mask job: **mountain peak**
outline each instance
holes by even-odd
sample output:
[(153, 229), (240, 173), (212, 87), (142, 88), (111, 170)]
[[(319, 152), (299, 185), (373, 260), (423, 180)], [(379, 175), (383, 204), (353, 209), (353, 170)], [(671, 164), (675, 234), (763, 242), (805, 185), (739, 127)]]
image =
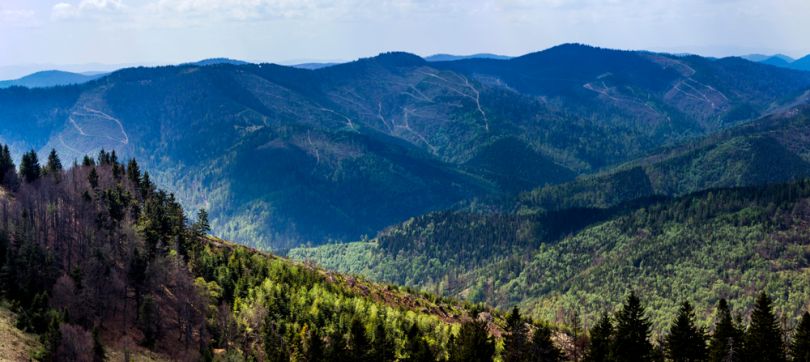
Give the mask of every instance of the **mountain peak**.
[(415, 66), (422, 65), (426, 63), (425, 59), (422, 58), (417, 55), (410, 53), (398, 51), (393, 52), (388, 52), (382, 53), (374, 57), (366, 59), (388, 66)]

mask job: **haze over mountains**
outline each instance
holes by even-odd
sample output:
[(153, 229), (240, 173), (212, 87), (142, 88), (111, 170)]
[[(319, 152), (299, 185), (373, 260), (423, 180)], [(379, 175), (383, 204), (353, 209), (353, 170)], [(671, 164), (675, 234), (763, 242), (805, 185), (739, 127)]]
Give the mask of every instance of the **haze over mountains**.
[(569, 44), (511, 59), (478, 58), (433, 63), (408, 53), (390, 53), (313, 71), (269, 64), (215, 64), (123, 69), (97, 80), (76, 86), (41, 89), (12, 88), (0, 91), (0, 114), (3, 142), (11, 144), (15, 154), (31, 147), (43, 153), (55, 147), (67, 160), (113, 148), (123, 157), (137, 156), (160, 184), (170, 188), (188, 208), (209, 208), (215, 233), (242, 242), (280, 250), (304, 243), (357, 239), (412, 216), (477, 200), (498, 200), (535, 187), (562, 182), (648, 155), (655, 150), (740, 124), (803, 102), (810, 83), (810, 73), (766, 66), (735, 58), (719, 59), (612, 50)]

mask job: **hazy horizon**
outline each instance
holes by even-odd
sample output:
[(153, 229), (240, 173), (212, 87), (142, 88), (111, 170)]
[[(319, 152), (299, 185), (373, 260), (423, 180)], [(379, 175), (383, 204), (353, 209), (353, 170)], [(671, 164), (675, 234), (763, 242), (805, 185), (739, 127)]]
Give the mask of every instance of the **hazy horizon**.
[(4, 0), (0, 8), (0, 66), (43, 64), (172, 64), (214, 57), (225, 57), (252, 61), (288, 63), (299, 61), (350, 60), (396, 50), (422, 55), (492, 53), (514, 56), (544, 49), (563, 43), (580, 43), (609, 48), (718, 56), (783, 53), (796, 58), (810, 53), (810, 24), (802, 19), (810, 10), (810, 3), (800, 0), (787, 0), (776, 3), (764, 0), (725, 0), (708, 2), (699, 0), (568, 0), (505, 0), (445, 1), (407, 0), (393, 1), (348, 0), (344, 1), (308, 0)]

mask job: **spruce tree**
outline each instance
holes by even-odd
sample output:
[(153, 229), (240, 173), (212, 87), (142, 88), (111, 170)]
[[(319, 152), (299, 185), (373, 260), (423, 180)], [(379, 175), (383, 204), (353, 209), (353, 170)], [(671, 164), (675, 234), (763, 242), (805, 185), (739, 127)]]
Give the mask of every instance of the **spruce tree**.
[(52, 149), (48, 156), (47, 162), (45, 167), (43, 171), (44, 174), (55, 175), (60, 174), (63, 170), (63, 166), (59, 157), (55, 149)]
[(563, 360), (563, 353), (558, 347), (554, 345), (551, 339), (552, 330), (545, 326), (539, 326), (533, 333), (528, 355), (526, 361), (547, 362), (558, 362)]
[(0, 185), (10, 186), (12, 176), (14, 176), (15, 166), (8, 147), (7, 145), (0, 146)]
[(139, 185), (141, 181), (141, 173), (140, 168), (136, 160), (134, 158), (129, 160), (126, 170), (127, 178), (131, 181), (136, 185)]
[(504, 337), (504, 349), (502, 358), (506, 362), (511, 362), (526, 361), (528, 357), (527, 349), (528, 345), (528, 330), (524, 321), (517, 307), (514, 307), (506, 319), (506, 334)]
[(88, 181), (92, 189), (93, 188), (94, 189), (98, 188), (99, 184), (99, 176), (97, 172), (95, 167), (93, 167), (88, 175)]
[(31, 150), (23, 155), (21, 160), (20, 169), (19, 173), (24, 182), (31, 183), (37, 180), (41, 175), (41, 167), (39, 163), (38, 157), (35, 151)]
[(742, 348), (742, 334), (735, 325), (728, 304), (725, 299), (721, 299), (718, 303), (716, 314), (716, 320), (714, 330), (709, 343), (709, 361), (716, 362), (734, 362), (740, 360)]
[(695, 325), (694, 321), (695, 315), (692, 307), (688, 302), (684, 302), (681, 307), (671, 328), (665, 340), (666, 355), (672, 362), (690, 362), (703, 361), (707, 360), (706, 338), (703, 330)]
[(632, 292), (628, 297), (626, 302), (616, 316), (616, 331), (611, 350), (613, 359), (624, 362), (645, 361), (649, 360), (652, 350), (652, 346), (649, 340), (651, 329), (651, 324), (645, 315), (645, 311), (638, 297)]
[(451, 351), (451, 361), (464, 362), (489, 362), (493, 360), (495, 352), (495, 343), (488, 333), (487, 322), (477, 319), (463, 323)]
[(794, 362), (810, 362), (810, 313), (805, 312), (802, 316), (799, 324), (794, 334), (790, 348), (790, 354)]
[(754, 362), (780, 362), (786, 360), (785, 351), (783, 344), (782, 335), (777, 319), (773, 313), (772, 308), (772, 302), (768, 295), (763, 292), (759, 296), (756, 301), (754, 309), (751, 316), (751, 322), (745, 337), (745, 343), (744, 347), (745, 355), (743, 360)]
[(592, 362), (606, 362), (610, 360), (610, 350), (614, 332), (612, 323), (608, 314), (604, 313), (596, 325), (590, 329), (590, 343), (585, 357), (585, 361)]

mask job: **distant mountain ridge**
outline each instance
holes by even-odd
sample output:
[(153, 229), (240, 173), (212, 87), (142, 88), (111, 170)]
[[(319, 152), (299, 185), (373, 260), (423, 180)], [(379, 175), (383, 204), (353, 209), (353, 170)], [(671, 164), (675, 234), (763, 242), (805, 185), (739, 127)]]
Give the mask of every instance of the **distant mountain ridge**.
[(104, 149), (117, 151), (120, 157), (138, 157), (155, 180), (170, 188), (188, 209), (208, 208), (215, 234), (277, 251), (303, 244), (356, 239), (376, 233), (388, 225), (428, 212), (510, 197), (528, 189), (560, 183), (645, 156), (665, 145), (672, 145), (753, 120), (794, 102), (810, 88), (810, 73), (772, 67), (735, 58), (717, 59), (604, 49), (574, 44), (568, 44), (510, 59), (467, 59), (433, 63), (413, 54), (394, 52), (314, 70), (268, 64), (186, 65), (122, 69), (97, 81), (75, 86), (40, 89), (13, 88), (0, 91), (0, 136), (16, 153), (33, 148), (45, 153), (54, 147), (68, 160)]
[(17, 79), (11, 80), (0, 81), (0, 88), (6, 88), (14, 86), (19, 86), (31, 88), (37, 88), (69, 85), (82, 84), (100, 78), (108, 73), (102, 72), (90, 72), (86, 74), (68, 72), (56, 70), (49, 70), (34, 73)]
[(807, 71), (810, 71), (810, 55), (797, 59), (791, 57), (783, 54), (770, 55), (756, 54), (752, 54), (750, 55), (742, 56), (742, 58), (755, 62), (766, 64), (778, 67)]
[(436, 54), (424, 57), (425, 60), (430, 62), (445, 61), (452, 61), (468, 59), (488, 59), (507, 60), (513, 57), (501, 55), (489, 53), (477, 53), (479, 54), (465, 55), (441, 54)]

